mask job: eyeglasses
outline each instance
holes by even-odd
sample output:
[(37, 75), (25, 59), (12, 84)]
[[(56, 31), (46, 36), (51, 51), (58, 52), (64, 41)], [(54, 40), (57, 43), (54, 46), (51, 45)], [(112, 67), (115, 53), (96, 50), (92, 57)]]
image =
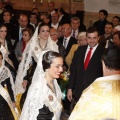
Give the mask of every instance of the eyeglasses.
[(65, 31), (70, 29), (68, 28), (62, 28), (62, 30), (66, 30)]

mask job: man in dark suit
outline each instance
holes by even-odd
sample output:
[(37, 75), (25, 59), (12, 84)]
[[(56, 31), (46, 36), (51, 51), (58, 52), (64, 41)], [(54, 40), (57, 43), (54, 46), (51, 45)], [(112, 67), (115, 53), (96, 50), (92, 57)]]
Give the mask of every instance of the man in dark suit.
[(59, 53), (61, 54), (64, 59), (64, 57), (66, 52), (64, 47), (60, 42), (59, 40), (58, 42), (59, 33), (57, 29), (53, 28), (50, 29), (50, 34), (51, 38), (55, 43), (56, 41), (56, 43), (58, 46)]
[(29, 19), (29, 24), (33, 26), (34, 30), (35, 30), (38, 25), (38, 17), (36, 13), (31, 13)]
[(72, 29), (70, 24), (69, 23), (65, 23), (67, 24), (64, 24), (62, 29), (63, 37), (59, 38), (59, 40), (64, 47), (65, 47), (66, 51), (66, 53), (65, 55), (66, 57), (69, 52), (73, 44), (77, 44), (77, 40), (73, 37), (72, 38), (71, 33)]
[(70, 15), (67, 13), (61, 8), (59, 8), (57, 12), (58, 12), (59, 16), (59, 24), (62, 25), (60, 24), (70, 23)]
[(95, 22), (94, 21), (94, 26), (100, 31), (100, 35), (103, 35), (105, 33), (104, 28), (105, 28), (105, 24), (108, 22), (106, 18), (107, 18), (108, 14), (109, 13), (105, 10), (103, 9), (99, 11), (99, 20)]
[(15, 27), (12, 33), (12, 38), (14, 41), (13, 49), (15, 49), (17, 42), (21, 41), (22, 39), (22, 30), (26, 28), (27, 27), (31, 28), (34, 33), (34, 29), (32, 25), (28, 24), (28, 16), (25, 14), (20, 14), (19, 21), (18, 19), (19, 24), (15, 26)]
[[(68, 85), (68, 89), (67, 96), (68, 100), (71, 102), (74, 97), (75, 101), (78, 101), (81, 95), (82, 91), (86, 88), (97, 78), (103, 76), (102, 69), (101, 57), (104, 51), (104, 48), (99, 45), (98, 46), (99, 34), (96, 28), (97, 27), (92, 26), (93, 27), (88, 28), (87, 33), (87, 39), (88, 45), (82, 46), (80, 46), (76, 52), (75, 52), (71, 66), (70, 73), (70, 77)], [(86, 67), (86, 61), (88, 58), (89, 55), (89, 61)], [(91, 54), (90, 52), (91, 50)]]
[(72, 37), (77, 38), (79, 32), (85, 32), (86, 30), (86, 26), (79, 21), (81, 20), (77, 17), (73, 17), (72, 19), (71, 17), (71, 23), (72, 29), (71, 36), (74, 36)]

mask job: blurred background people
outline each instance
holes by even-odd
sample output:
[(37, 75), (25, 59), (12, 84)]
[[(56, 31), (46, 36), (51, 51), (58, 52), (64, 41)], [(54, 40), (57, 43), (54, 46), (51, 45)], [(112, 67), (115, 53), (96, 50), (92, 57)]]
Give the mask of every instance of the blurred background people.
[(72, 59), (74, 55), (74, 53), (77, 49), (79, 46), (87, 45), (87, 41), (86, 32), (80, 32), (79, 34), (78, 32), (77, 40), (77, 44), (72, 45), (71, 49), (70, 50), (70, 51), (66, 57), (66, 59), (65, 60), (69, 68), (70, 68), (71, 62), (72, 64)]

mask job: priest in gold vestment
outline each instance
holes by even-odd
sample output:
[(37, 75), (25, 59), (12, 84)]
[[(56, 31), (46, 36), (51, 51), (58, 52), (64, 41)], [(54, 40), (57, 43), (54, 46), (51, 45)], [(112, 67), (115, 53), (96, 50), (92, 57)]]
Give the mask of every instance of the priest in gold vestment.
[(113, 119), (120, 120), (120, 48), (114, 46), (106, 50), (102, 58), (103, 70), (104, 77), (101, 77), (95, 80), (89, 87), (84, 90), (79, 100), (73, 110), (69, 118), (69, 120), (101, 120), (109, 118)]

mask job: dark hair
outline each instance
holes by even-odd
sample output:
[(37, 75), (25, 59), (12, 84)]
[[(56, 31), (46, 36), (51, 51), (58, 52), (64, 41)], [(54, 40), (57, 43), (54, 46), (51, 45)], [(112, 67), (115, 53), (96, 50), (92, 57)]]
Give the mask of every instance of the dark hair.
[(0, 23), (0, 30), (2, 27), (6, 27), (7, 28), (5, 24)]
[(30, 39), (32, 37), (33, 33), (32, 29), (28, 27), (26, 27), (26, 28), (22, 30), (22, 33), (26, 31), (29, 33)]
[(6, 9), (3, 13), (3, 17), (4, 15), (4, 13), (8, 12), (12, 18), (12, 14), (11, 11), (7, 10)]
[(3, 55), (1, 51), (0, 52), (1, 57), (2, 55), (2, 59), (3, 59)]
[(66, 13), (63, 8), (59, 8), (59, 10), (62, 14), (66, 14)]
[(106, 26), (107, 25), (112, 25), (110, 26), (114, 27), (112, 22), (108, 22), (104, 25)]
[(120, 23), (120, 17), (118, 16), (114, 16), (113, 19), (116, 18), (119, 20)]
[(92, 26), (88, 28), (86, 32), (88, 35), (88, 33), (92, 33), (97, 32), (98, 34), (98, 36), (100, 36), (100, 32), (99, 31), (95, 26)]
[(106, 18), (108, 16), (108, 12), (105, 10), (103, 9), (98, 12), (101, 13), (102, 12), (105, 16), (106, 14)]
[(114, 46), (107, 48), (104, 53), (102, 57), (102, 59), (104, 62), (106, 67), (111, 70), (120, 70), (120, 48), (114, 45)]
[(39, 34), (41, 27), (46, 26), (48, 26), (50, 28), (48, 24), (44, 23), (41, 23), (38, 28), (38, 34)]
[(54, 58), (61, 57), (62, 59), (62, 56), (58, 53), (53, 51), (49, 51), (47, 52), (43, 55), (42, 63), (43, 67), (43, 69), (44, 71), (49, 68), (50, 68), (51, 65)]
[(120, 31), (116, 31), (112, 36), (112, 37), (117, 34), (120, 40)]
[(38, 17), (36, 13), (32, 13), (31, 12), (30, 17), (33, 15), (37, 17), (36, 18)]
[(34, 8), (33, 7), (32, 12), (35, 10), (39, 11), (38, 8)]

